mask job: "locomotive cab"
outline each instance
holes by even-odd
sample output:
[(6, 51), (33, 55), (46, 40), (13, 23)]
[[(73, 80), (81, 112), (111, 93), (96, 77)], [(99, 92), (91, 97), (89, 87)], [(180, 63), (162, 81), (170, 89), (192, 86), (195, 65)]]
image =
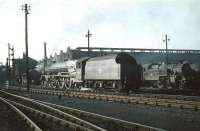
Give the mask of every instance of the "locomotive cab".
[(128, 90), (133, 89), (139, 88), (139, 87), (141, 84), (142, 70), (142, 66), (138, 65), (135, 59), (135, 58), (130, 55), (126, 53), (121, 53), (117, 55), (116, 59), (116, 63), (120, 64), (121, 68), (121, 73), (120, 80), (121, 78), (122, 89)]

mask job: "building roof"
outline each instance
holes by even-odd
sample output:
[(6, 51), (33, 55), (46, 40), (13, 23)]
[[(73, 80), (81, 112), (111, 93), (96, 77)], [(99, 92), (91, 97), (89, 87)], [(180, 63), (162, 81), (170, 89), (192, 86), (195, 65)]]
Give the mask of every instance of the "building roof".
[[(116, 54), (121, 52), (125, 52), (129, 54), (135, 58), (138, 64), (145, 64), (154, 63), (165, 62), (166, 60), (166, 50), (164, 49), (153, 49), (125, 48), (105, 48), (93, 47), (88, 50), (87, 47), (79, 47), (75, 49), (70, 49), (70, 47), (68, 47), (66, 52), (61, 51), (59, 55), (55, 53), (54, 57), (50, 57), (47, 61), (48, 65), (52, 65), (54, 63), (61, 63), (70, 60), (76, 60), (87, 57), (93, 58), (94, 57), (104, 56), (104, 58), (110, 57), (105, 55), (109, 55)], [(169, 49), (168, 52), (168, 62), (171, 63), (179, 63), (182, 61), (188, 61), (191, 63), (196, 63), (200, 64), (200, 50), (179, 50)], [(38, 64), (38, 68), (43, 66), (39, 66)], [(42, 68), (39, 69), (42, 70)]]

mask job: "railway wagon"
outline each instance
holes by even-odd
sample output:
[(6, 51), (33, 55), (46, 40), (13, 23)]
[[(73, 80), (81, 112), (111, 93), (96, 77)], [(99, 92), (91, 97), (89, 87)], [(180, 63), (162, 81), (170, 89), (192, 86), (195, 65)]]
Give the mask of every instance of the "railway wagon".
[(130, 55), (126, 53), (117, 53), (119, 54), (105, 56), (92, 58), (87, 61), (85, 67), (85, 74), (84, 79), (86, 84), (90, 87), (100, 88), (107, 87), (115, 88), (120, 89), (126, 89), (135, 88), (139, 87), (139, 83), (141, 83), (141, 70), (142, 70), (141, 66), (137, 64), (136, 60)]

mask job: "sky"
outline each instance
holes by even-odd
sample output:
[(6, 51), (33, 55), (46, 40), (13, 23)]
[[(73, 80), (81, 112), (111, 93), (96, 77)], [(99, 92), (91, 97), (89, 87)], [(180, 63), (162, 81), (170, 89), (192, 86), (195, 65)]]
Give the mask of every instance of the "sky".
[(41, 60), (44, 57), (43, 44), (46, 40), (47, 44), (47, 52), (48, 56), (55, 53), (59, 54), (60, 50), (66, 51), (67, 47), (74, 48), (87, 46), (87, 39), (85, 36), (88, 29), (91, 31), (92, 35), (90, 42), (91, 47), (104, 47), (127, 48), (154, 48), (165, 49), (165, 44), (163, 40), (166, 33), (170, 39), (168, 46), (171, 49), (195, 49), (200, 50), (200, 1), (198, 0), (0, 0), (0, 62), (6, 62), (7, 54), (7, 44), (10, 43), (15, 47), (15, 57), (17, 58), (22, 57), (22, 55), (25, 50), (24, 15), (24, 11), (21, 10), (21, 5), (27, 3), (30, 7), (30, 13), (28, 16), (29, 56), (37, 60)]

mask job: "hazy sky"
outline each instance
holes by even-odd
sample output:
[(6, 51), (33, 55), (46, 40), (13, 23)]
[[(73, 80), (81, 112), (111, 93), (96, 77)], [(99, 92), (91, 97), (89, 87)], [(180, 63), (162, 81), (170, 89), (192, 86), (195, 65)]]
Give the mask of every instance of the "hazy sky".
[(115, 47), (122, 48), (120, 47), (137, 48), (165, 48), (165, 45), (162, 40), (165, 34), (168, 34), (171, 40), (169, 43), (169, 48), (176, 49), (196, 49), (200, 50), (200, 1), (198, 0), (25, 0), (0, 0), (0, 61), (5, 62), (7, 55), (7, 44), (8, 42), (14, 45), (16, 52), (16, 57), (22, 57), (22, 54), (25, 50), (24, 25), (24, 14), (20, 6), (25, 3), (30, 4), (31, 8), (28, 18), (29, 24), (29, 56), (38, 60), (43, 58), (43, 41), (47, 42), (48, 55), (61, 52), (60, 50), (66, 51), (67, 47), (75, 48), (81, 46), (87, 46), (87, 38), (84, 36), (89, 28), (92, 34), (91, 41), (91, 46), (96, 47)]

